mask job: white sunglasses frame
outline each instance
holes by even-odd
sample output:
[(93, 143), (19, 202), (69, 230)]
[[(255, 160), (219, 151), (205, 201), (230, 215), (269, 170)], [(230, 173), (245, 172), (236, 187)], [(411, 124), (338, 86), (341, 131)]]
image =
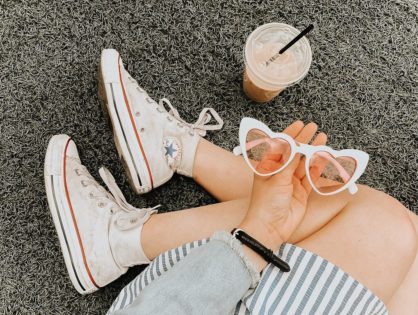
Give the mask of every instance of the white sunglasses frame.
[[(309, 182), (315, 192), (321, 195), (327, 196), (336, 194), (346, 189), (348, 189), (351, 194), (355, 194), (359, 189), (355, 183), (364, 172), (367, 166), (369, 160), (369, 156), (366, 152), (354, 149), (335, 150), (327, 146), (315, 146), (296, 142), (292, 137), (284, 133), (275, 133), (265, 124), (253, 118), (246, 117), (241, 120), (239, 131), (239, 139), (240, 145), (233, 149), (233, 153), (236, 155), (243, 155), (244, 159), (254, 173), (260, 176), (270, 176), (278, 173), (286, 168), (294, 158), (297, 153), (304, 155), (306, 159), (305, 164), (305, 171)], [(356, 169), (348, 182), (337, 190), (332, 192), (327, 193), (321, 192), (316, 188), (311, 179), (309, 171), (309, 163), (314, 153), (318, 152), (318, 151), (330, 153), (333, 157), (344, 156), (353, 158), (356, 162)], [(254, 167), (247, 155), (246, 146), (246, 140), (248, 132), (254, 129), (260, 130), (272, 139), (277, 138), (282, 139), (288, 142), (291, 148), (291, 152), (288, 161), (279, 169), (273, 172), (266, 174), (259, 173)]]

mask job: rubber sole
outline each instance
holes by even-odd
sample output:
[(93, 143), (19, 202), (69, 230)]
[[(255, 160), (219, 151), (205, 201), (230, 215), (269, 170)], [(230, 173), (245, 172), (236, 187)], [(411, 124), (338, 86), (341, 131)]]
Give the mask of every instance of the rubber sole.
[(99, 93), (99, 97), (106, 116), (108, 117), (111, 123), (115, 145), (131, 186), (134, 191), (139, 194), (145, 193), (151, 190), (153, 185), (148, 163), (138, 134), (137, 127), (133, 121), (133, 114), (130, 105), (127, 101), (121, 76), (119, 63), (120, 59), (118, 52), (112, 49), (105, 49), (102, 53), (98, 71)]
[(45, 158), (44, 174), (46, 191), (49, 207), (58, 236), (66, 267), (71, 281), (76, 290), (82, 294), (87, 294), (98, 290), (100, 287), (95, 284), (87, 264), (79, 232), (70, 201), (68, 199), (68, 189), (65, 182), (66, 178), (65, 168), (66, 160), (66, 151), (71, 140), (69, 136), (65, 135), (56, 135), (51, 138), (49, 142)]

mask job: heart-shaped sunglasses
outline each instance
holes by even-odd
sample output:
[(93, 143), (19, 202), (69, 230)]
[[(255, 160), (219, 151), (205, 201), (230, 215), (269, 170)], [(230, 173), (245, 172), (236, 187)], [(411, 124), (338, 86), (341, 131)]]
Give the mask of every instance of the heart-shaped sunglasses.
[(369, 159), (368, 154), (362, 151), (353, 149), (348, 149), (337, 151), (327, 146), (315, 146), (296, 142), (293, 138), (286, 134), (272, 132), (266, 125), (259, 121), (251, 118), (243, 118), (240, 125), (239, 134), (240, 146), (234, 148), (233, 152), (236, 156), (242, 154), (249, 167), (257, 174), (261, 176), (269, 176), (277, 173), (286, 168), (293, 159), (297, 153), (301, 154), (305, 156), (305, 169), (306, 175), (311, 185), (316, 192), (322, 195), (332, 195), (340, 192), (347, 188), (351, 194), (357, 193), (358, 189), (355, 183), (365, 170)]

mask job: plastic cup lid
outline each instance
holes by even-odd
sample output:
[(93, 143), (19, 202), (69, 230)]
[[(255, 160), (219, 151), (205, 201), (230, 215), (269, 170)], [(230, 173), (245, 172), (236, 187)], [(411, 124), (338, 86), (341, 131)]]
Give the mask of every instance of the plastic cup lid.
[[(252, 73), (258, 77), (258, 79), (273, 86), (288, 86), (297, 83), (306, 75), (309, 70), (312, 59), (312, 54), (309, 42), (306, 37), (302, 38), (280, 56), (276, 53), (301, 32), (289, 25), (281, 23), (270, 23), (261, 26), (251, 33), (247, 40), (245, 48), (245, 59), (246, 65), (250, 68)], [(273, 62), (270, 58), (276, 55), (278, 56)]]

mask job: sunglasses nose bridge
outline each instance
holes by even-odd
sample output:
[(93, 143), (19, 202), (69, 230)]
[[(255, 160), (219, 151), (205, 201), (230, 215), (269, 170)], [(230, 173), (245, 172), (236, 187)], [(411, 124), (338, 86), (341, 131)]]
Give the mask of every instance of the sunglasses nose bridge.
[(306, 144), (295, 142), (296, 146), (295, 147), (295, 153), (298, 153), (302, 155), (308, 155), (309, 150), (307, 150), (311, 147), (310, 146)]

